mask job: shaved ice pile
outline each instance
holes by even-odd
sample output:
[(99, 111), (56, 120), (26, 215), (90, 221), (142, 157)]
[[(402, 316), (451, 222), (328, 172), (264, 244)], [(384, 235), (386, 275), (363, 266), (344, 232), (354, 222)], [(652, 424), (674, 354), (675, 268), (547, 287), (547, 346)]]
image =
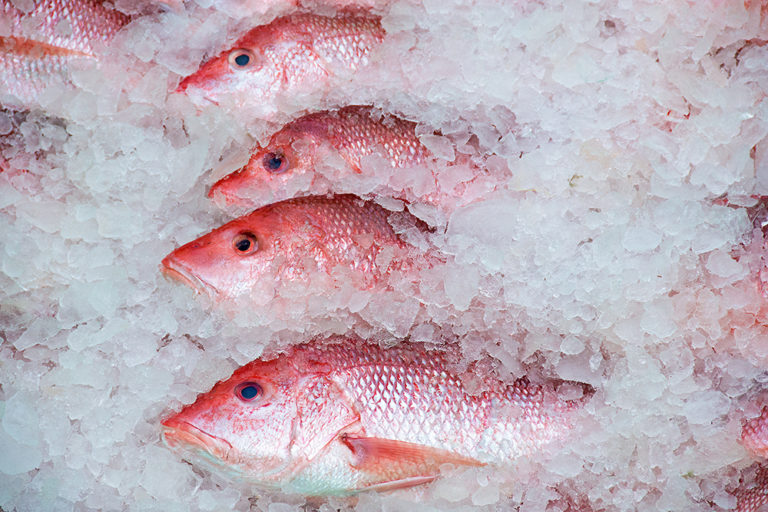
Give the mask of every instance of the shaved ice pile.
[[(98, 69), (76, 70), (73, 89), (49, 89), (34, 112), (0, 114), (0, 510), (137, 510), (406, 510), (633, 511), (725, 511), (737, 506), (733, 491), (756, 462), (739, 443), (742, 418), (760, 415), (749, 400), (768, 384), (768, 310), (759, 283), (765, 241), (746, 213), (768, 189), (768, 26), (759, 3), (736, 0), (548, 2), (404, 0), (375, 4), (388, 35), (366, 68), (325, 88), (280, 99), (276, 115), (257, 120), (250, 111), (196, 105), (170, 90), (244, 31), (293, 9), (288, 3), (192, 0), (180, 8), (138, 17), (118, 34)], [(320, 501), (252, 489), (184, 463), (161, 444), (159, 421), (270, 347), (284, 347), (320, 336), (351, 333), (389, 346), (404, 338), (433, 345), (457, 341), (467, 362), (485, 359), (489, 371), (510, 382), (522, 375), (583, 381), (596, 388), (569, 440), (504, 468), (453, 470), (434, 484), (396, 492)], [(299, 114), (365, 103), (416, 122), (421, 141), (442, 160), (437, 173), (446, 190), (472, 177), (472, 166), (447, 165), (460, 154), (486, 169), (460, 202), (441, 208), (374, 196), (386, 209), (411, 211), (434, 229), (403, 234), (419, 250), (440, 255), (440, 262), (415, 276), (392, 276), (384, 290), (277, 287), (277, 296), (249, 307), (225, 308), (162, 276), (158, 266), (165, 254), (233, 218), (205, 197), (210, 184), (247, 162), (249, 149)], [(433, 176), (381, 167), (376, 184), (349, 177), (327, 183), (331, 190), (365, 195), (383, 188), (416, 190)], [(333, 12), (319, 1), (312, 11)]]

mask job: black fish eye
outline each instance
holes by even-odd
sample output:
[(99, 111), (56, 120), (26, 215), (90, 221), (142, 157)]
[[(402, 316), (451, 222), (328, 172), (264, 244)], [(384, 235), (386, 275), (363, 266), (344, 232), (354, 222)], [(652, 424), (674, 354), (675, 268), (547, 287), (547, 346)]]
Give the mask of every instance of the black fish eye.
[(230, 66), (234, 69), (244, 69), (250, 66), (254, 61), (254, 56), (252, 52), (246, 49), (236, 49), (231, 51), (229, 55), (229, 60)]
[(233, 240), (233, 246), (236, 251), (242, 255), (248, 255), (254, 253), (258, 248), (258, 240), (254, 234), (248, 232), (244, 232), (235, 236)]
[(263, 164), (265, 168), (268, 172), (276, 174), (284, 172), (287, 168), (287, 161), (284, 155), (280, 152), (270, 152), (265, 155), (263, 160)]
[(248, 402), (252, 401), (262, 395), (262, 389), (260, 385), (254, 382), (247, 382), (240, 385), (236, 388), (236, 396), (243, 401)]

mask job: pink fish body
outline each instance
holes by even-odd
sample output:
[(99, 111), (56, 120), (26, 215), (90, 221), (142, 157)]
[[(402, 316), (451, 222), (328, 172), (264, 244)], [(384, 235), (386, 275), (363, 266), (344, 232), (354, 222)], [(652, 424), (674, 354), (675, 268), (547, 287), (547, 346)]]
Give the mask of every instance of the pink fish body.
[[(318, 271), (325, 274), (340, 274), (345, 279), (357, 279), (362, 287), (370, 287), (386, 272), (408, 268), (415, 263), (408, 258), (412, 248), (397, 235), (389, 221), (391, 213), (377, 205), (349, 195), (334, 196), (311, 196), (293, 199), (266, 206), (226, 224), (206, 235), (175, 250), (161, 262), (166, 273), (218, 298), (233, 298), (250, 294), (260, 283), (276, 283), (281, 280), (305, 280)], [(389, 255), (385, 263), (379, 257), (386, 248)]]
[(257, 206), (260, 202), (257, 198), (266, 196), (264, 192), (277, 199), (285, 199), (292, 189), (291, 182), (312, 180), (317, 166), (323, 160), (337, 155), (344, 161), (351, 173), (361, 173), (363, 158), (374, 154), (384, 159), (394, 168), (412, 167), (426, 164), (433, 156), (420, 142), (415, 132), (416, 124), (390, 115), (375, 114), (371, 107), (361, 106), (351, 106), (334, 111), (325, 111), (313, 113), (292, 121), (272, 136), (267, 146), (256, 148), (246, 166), (222, 179), (212, 186), (208, 196), (215, 199), (221, 197), (226, 204), (248, 207)]
[(327, 17), (310, 14), (296, 14), (276, 19), (269, 24), (256, 27), (239, 39), (232, 48), (203, 64), (198, 71), (181, 82), (178, 90), (187, 92), (195, 101), (202, 98), (216, 103), (225, 95), (234, 95), (246, 105), (258, 105), (273, 100), (278, 94), (295, 92), (306, 86), (316, 87), (330, 76), (353, 72), (367, 63), (370, 52), (384, 39), (384, 33), (378, 17), (348, 13), (333, 17)]
[(10, 0), (0, 0), (0, 81), (4, 86), (0, 94), (0, 104), (15, 108), (27, 108), (35, 103), (41, 93), (52, 83), (63, 83), (67, 81), (69, 71), (73, 66), (93, 64), (99, 46), (108, 42), (121, 27), (128, 23), (129, 17), (107, 7), (101, 2), (94, 0), (33, 0), (31, 10), (25, 12), (14, 6), (14, 2)]
[(760, 416), (745, 421), (742, 430), (742, 444), (751, 452), (755, 455), (762, 458), (768, 457), (768, 407), (764, 407), (761, 412)]
[(452, 370), (455, 361), (446, 353), (426, 350), (423, 346), (404, 344), (389, 350), (350, 339), (337, 339), (335, 344), (312, 343), (292, 348), (278, 358), (252, 361), (179, 412), (163, 421), (165, 443), (188, 459), (197, 460), (258, 485), (309, 495), (349, 494), (357, 491), (394, 489), (429, 482), (439, 475), (441, 463), (469, 466), (507, 463), (519, 457), (531, 454), (564, 435), (571, 427), (570, 415), (591, 392), (587, 385), (575, 383), (582, 397), (569, 401), (558, 396), (561, 383), (538, 386), (522, 378), (509, 386), (490, 378), (482, 379), (482, 389), (472, 394), (463, 386), (462, 375)]

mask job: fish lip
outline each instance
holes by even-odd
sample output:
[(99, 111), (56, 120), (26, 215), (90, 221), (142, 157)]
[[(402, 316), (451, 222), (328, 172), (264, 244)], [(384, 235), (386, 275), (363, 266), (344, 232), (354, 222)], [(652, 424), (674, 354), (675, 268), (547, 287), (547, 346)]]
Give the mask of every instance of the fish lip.
[(216, 296), (220, 291), (203, 279), (196, 275), (188, 268), (171, 256), (162, 259), (161, 267), (161, 271), (165, 276), (174, 280), (180, 281), (193, 289), (196, 293), (200, 294), (204, 293), (211, 296)]
[(193, 78), (196, 75), (190, 75), (181, 80), (181, 81), (177, 87), (173, 92), (177, 94), (181, 94), (186, 96), (194, 103), (201, 105), (211, 104), (215, 106), (219, 106), (219, 102), (212, 98), (205, 92), (205, 88), (198, 86)]
[(163, 441), (170, 449), (176, 449), (179, 445), (186, 444), (203, 450), (209, 453), (216, 458), (225, 461), (229, 460), (231, 454), (233, 449), (232, 445), (227, 441), (212, 435), (196, 426), (186, 421), (170, 418), (165, 420), (161, 423), (163, 427), (162, 436)]

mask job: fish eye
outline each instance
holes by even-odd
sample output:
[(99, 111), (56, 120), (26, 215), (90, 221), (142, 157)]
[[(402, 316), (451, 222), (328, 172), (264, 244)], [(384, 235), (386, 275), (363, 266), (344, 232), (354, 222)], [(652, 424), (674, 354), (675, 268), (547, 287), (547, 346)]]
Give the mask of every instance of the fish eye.
[(246, 49), (236, 49), (229, 52), (228, 60), (231, 68), (238, 70), (246, 69), (252, 65), (255, 61), (254, 53)]
[(263, 159), (263, 165), (265, 169), (269, 172), (274, 174), (278, 174), (286, 171), (288, 166), (287, 160), (282, 152), (270, 152), (265, 155)]
[(248, 232), (244, 232), (235, 236), (233, 240), (233, 246), (236, 251), (242, 255), (250, 255), (258, 250), (258, 240), (254, 234)]
[(245, 402), (250, 402), (261, 396), (263, 393), (262, 389), (260, 385), (254, 382), (246, 382), (241, 384), (236, 388), (235, 393), (239, 399)]

